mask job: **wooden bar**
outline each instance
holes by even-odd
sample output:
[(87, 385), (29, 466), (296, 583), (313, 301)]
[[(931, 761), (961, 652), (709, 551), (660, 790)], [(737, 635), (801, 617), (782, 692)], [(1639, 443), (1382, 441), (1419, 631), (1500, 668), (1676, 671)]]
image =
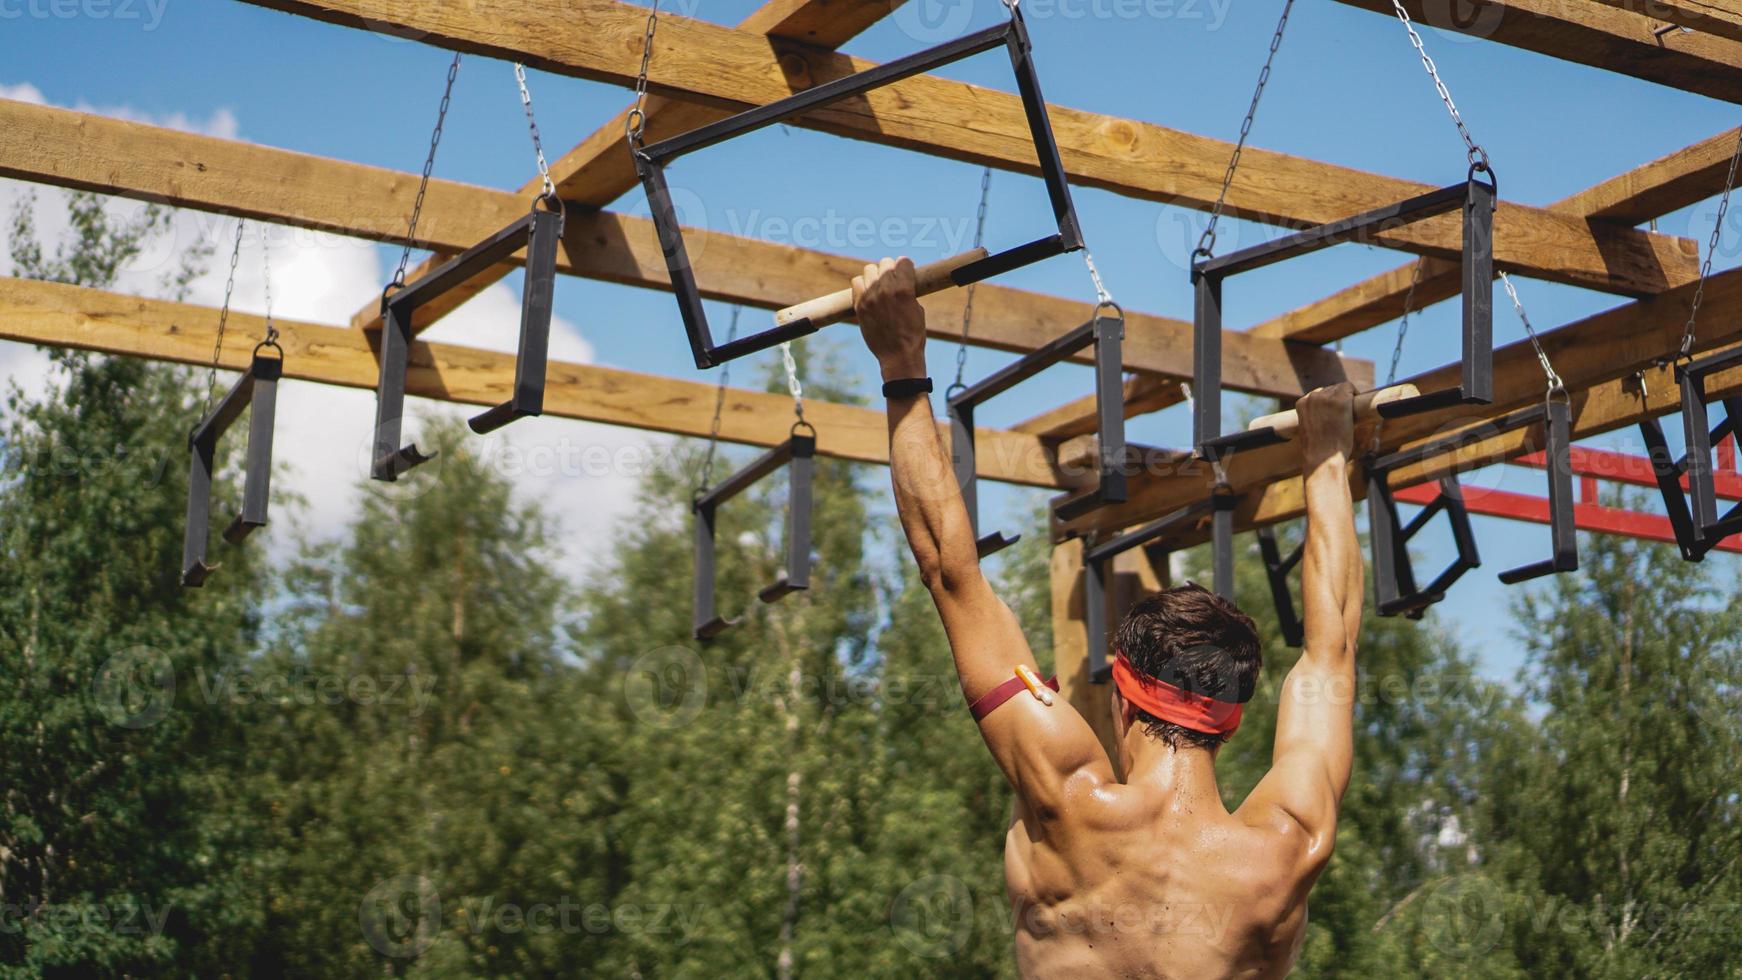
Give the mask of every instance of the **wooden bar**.
[[(0, 338), (201, 366), (211, 363), (218, 316), (217, 309), (47, 282), (0, 278)], [(687, 436), (708, 436), (717, 394), (716, 386), (590, 365), (554, 361), (549, 363), (544, 414)], [(501, 403), (511, 395), (515, 371), (514, 355), (419, 340), (412, 343), (406, 393), (443, 401), (486, 406)], [(355, 330), (278, 319), (285, 378), (373, 390), (377, 382), (377, 362), (367, 336)], [(835, 458), (885, 464), (888, 459), (887, 419), (883, 410), (808, 400), (805, 410), (818, 432), (818, 453)], [(983, 429), (976, 431), (980, 478), (1047, 487), (1081, 486), (1093, 480), (1058, 474), (1049, 451), (1033, 436)], [(720, 439), (769, 448), (790, 437), (791, 401), (788, 396), (729, 388), (721, 416)], [(262, 318), (231, 310), (220, 362), (228, 370), (244, 370), (266, 326)], [(367, 438), (368, 425), (359, 424), (360, 438)]]
[[(403, 243), (418, 180), (416, 175), (65, 110), (0, 100), (0, 175), (393, 243)], [(772, 309), (840, 288), (863, 269), (864, 260), (686, 228), (702, 293), (709, 298)], [(652, 222), (631, 216), (571, 208), (557, 268), (563, 272), (622, 284), (667, 288), (667, 272)], [(1349, 362), (1309, 345), (1229, 335), (1229, 388), (1285, 397), (1346, 377), (1355, 382), (1372, 371), (1370, 362)], [(975, 291), (975, 326), (971, 344), (1023, 353), (1082, 323), (1091, 303), (982, 283)], [(460, 252), (527, 214), (525, 200), (511, 193), (434, 179), (426, 200), (419, 245)], [(1127, 369), (1179, 377), (1190, 375), (1190, 327), (1180, 320), (1130, 312), (1125, 357)], [(952, 290), (927, 299), (932, 337), (958, 340), (962, 294)], [(682, 334), (674, 315), (670, 327), (673, 356), (682, 356)]]
[[(473, 0), (464, 5), (433, 5), (415, 0), (248, 0), (256, 4), (338, 24), (409, 33), (426, 43), (496, 58), (517, 59), (546, 70), (629, 87), (639, 74), (646, 9), (614, 0)], [(795, 125), (1028, 174), (1039, 172), (1026, 117), (1018, 96), (924, 74), (897, 82), (797, 119)], [(649, 86), (660, 94), (720, 105), (756, 106), (874, 67), (874, 63), (667, 13), (662, 16), (650, 63)], [(1141, 122), (1052, 106), (1048, 113), (1072, 182), (1149, 200), (1207, 210), (1218, 198), (1230, 144)], [(1631, 295), (1651, 295), (1693, 275), (1692, 243), (1629, 229), (1603, 229), (1534, 208), (1502, 203), (1496, 219), (1495, 250), (1499, 266), (1546, 279)], [(1226, 214), (1274, 223), (1316, 225), (1379, 208), (1435, 188), (1248, 147), (1226, 203)], [(1449, 215), (1389, 231), (1379, 237), (1409, 251), (1449, 258), (1458, 254), (1460, 225)]]

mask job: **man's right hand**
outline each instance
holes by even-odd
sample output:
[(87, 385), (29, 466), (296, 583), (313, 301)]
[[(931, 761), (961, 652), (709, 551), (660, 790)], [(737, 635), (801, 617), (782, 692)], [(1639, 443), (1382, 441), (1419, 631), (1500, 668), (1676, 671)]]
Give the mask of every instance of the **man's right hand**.
[(1296, 410), (1299, 420), (1299, 435), (1308, 471), (1330, 458), (1346, 459), (1352, 454), (1354, 430), (1353, 386), (1345, 382), (1311, 391), (1297, 401)]
[(861, 274), (852, 280), (853, 299), (862, 334), (869, 348), (878, 360), (884, 381), (925, 376), (925, 313), (916, 298), (915, 268), (907, 257), (898, 259), (886, 258), (875, 264), (867, 264)]

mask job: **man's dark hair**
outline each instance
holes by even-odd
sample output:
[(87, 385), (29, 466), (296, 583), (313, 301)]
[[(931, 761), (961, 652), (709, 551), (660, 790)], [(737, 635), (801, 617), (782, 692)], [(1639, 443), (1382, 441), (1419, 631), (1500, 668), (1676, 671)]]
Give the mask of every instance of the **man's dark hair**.
[[(1166, 665), (1189, 680), (1194, 691), (1218, 696), (1223, 700), (1246, 700), (1255, 688), (1262, 664), (1261, 645), (1254, 622), (1231, 602), (1195, 584), (1189, 583), (1148, 596), (1137, 602), (1115, 631), (1115, 644), (1136, 671), (1154, 677)], [(1135, 717), (1144, 724), (1148, 733), (1176, 749), (1185, 744), (1211, 749), (1225, 742), (1225, 736), (1193, 730), (1158, 718), (1140, 709), (1134, 709)], [(1231, 680), (1235, 690), (1224, 690)]]

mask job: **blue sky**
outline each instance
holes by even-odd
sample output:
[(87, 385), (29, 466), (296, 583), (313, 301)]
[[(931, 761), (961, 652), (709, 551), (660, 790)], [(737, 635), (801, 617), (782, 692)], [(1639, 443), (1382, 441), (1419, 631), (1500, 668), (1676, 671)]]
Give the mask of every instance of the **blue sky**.
[[(414, 172), (421, 165), (449, 54), (436, 48), (215, 0), (0, 0), (0, 86), (30, 86), (48, 103), (194, 125), (263, 144)], [(980, 173), (975, 166), (796, 130), (774, 129), (685, 158), (671, 176), (704, 214), (685, 218), (724, 231), (861, 256), (903, 251), (921, 260), (958, 251), (970, 239)], [(1476, 137), (1491, 153), (1507, 200), (1543, 205), (1736, 124), (1731, 107), (1631, 78), (1431, 29), (1424, 36)], [(1234, 138), (1281, 4), (1207, 0), (1028, 0), (1029, 20), (1046, 95), (1054, 103), (1134, 118), (1225, 139)], [(1327, 1), (1298, 4), (1253, 134), (1252, 145), (1433, 184), (1463, 179), (1464, 149), (1398, 21)], [(1074, 193), (1088, 241), (1111, 291), (1129, 309), (1190, 317), (1186, 259), (1204, 215), (1090, 190)], [(601, 363), (686, 378), (711, 378), (693, 369), (669, 294), (565, 278), (557, 288), (557, 312), (574, 332), (568, 344)], [(468, 57), (461, 71), (436, 173), (445, 178), (504, 188), (518, 188), (534, 167), (510, 65)], [(1492, 676), (1510, 676), (1517, 646), (1496, 610), (1509, 597), (1492, 572), (1546, 555), (1547, 529), (1481, 519), (1478, 529), (1486, 561), (1439, 610)], [(1237, 330), (1399, 263), (1397, 254), (1347, 246), (1245, 278), (1230, 293), (1228, 324)], [(548, 151), (554, 158), (627, 104), (624, 89), (532, 71), (531, 86)], [(884, 61), (942, 38), (938, 25), (967, 30), (1003, 16), (997, 0), (912, 0), (921, 6), (877, 25), (845, 48), (853, 54)], [(367, 247), (303, 266), (321, 303), (281, 295), (281, 309), (334, 323), (368, 300), (397, 254)], [(987, 239), (993, 246), (1036, 238), (1049, 224), (1038, 179), (994, 175)], [(982, 424), (1008, 424), (1090, 391), (1087, 371), (1065, 367), (986, 407)], [(1614, 297), (1522, 279), (1519, 285), (1535, 324), (1548, 329), (1623, 301)], [(1456, 304), (1442, 304), (1415, 320), (1401, 363), (1405, 376), (1456, 356)], [(1067, 256), (1006, 276), (999, 282), (1083, 299), (1086, 312), (1094, 297), (1081, 261)], [(1186, 412), (1178, 408), (1133, 423), (1131, 438), (1165, 446), (1186, 442)], [(996, 53), (950, 67), (943, 74), (1009, 90), (1008, 62)], [(1715, 208), (1711, 201), (1663, 219), (1661, 230), (1706, 241)], [(1390, 324), (1349, 340), (1346, 352), (1386, 365), (1396, 329)], [(680, 12), (733, 24), (754, 7), (749, 1), (689, 0)], [(989, 520), (1034, 505), (1039, 491), (1000, 490), (982, 503)], [(1539, 473), (1498, 468), (1472, 481), (1540, 494)], [(848, 327), (829, 332), (871, 391), (872, 366)], [(1236, 223), (1221, 236), (1222, 252), (1269, 234), (1257, 226)], [(1729, 268), (1742, 250), (1742, 221), (1734, 217), (1716, 265)], [(1519, 340), (1523, 331), (1498, 295), (1497, 343)], [(974, 349), (969, 377), (996, 369), (1008, 356)], [(623, 504), (584, 528), (595, 535), (632, 516)], [(948, 377), (955, 349), (933, 344), (932, 373)], [(515, 438), (535, 441), (565, 430), (543, 420)], [(638, 190), (615, 205), (645, 214)], [(1737, 563), (1720, 556), (1720, 575), (1734, 583)], [(464, 327), (449, 323), (439, 337), (465, 341)], [(1423, 566), (1444, 557), (1433, 543)]]

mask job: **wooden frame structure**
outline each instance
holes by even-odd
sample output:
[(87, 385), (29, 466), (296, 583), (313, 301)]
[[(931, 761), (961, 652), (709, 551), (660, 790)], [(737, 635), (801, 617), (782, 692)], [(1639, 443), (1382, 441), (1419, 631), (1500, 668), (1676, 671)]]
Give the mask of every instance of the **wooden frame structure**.
[[(1541, 337), (1570, 391), (1566, 428), (1577, 440), (1679, 411), (1674, 375), (1657, 362), (1676, 346), (1696, 284), (1696, 243), (1636, 226), (1719, 192), (1734, 132), (1720, 134), (1545, 208), (1500, 201), (1492, 219), (1495, 270), (1614, 293), (1625, 302)], [(416, 175), (64, 110), (0, 100), (0, 176), (403, 245)], [(662, 13), (648, 69), (647, 139), (664, 139), (876, 66), (834, 50), (890, 11), (889, 0), (770, 0), (735, 28)], [(1429, 24), (1731, 102), (1742, 102), (1742, 0), (1635, 4), (1612, 0), (1473, 0), (1460, 23), (1435, 23), (1436, 4), (1408, 0), (1411, 15)], [(630, 87), (641, 67), (645, 9), (615, 0), (472, 0), (464, 6), (401, 0), (245, 0), (275, 10)], [(1419, 264), (1418, 301), (1437, 302), (1458, 292), (1459, 218), (1447, 214), (1381, 232), (1387, 246), (1415, 254), (1414, 262), (1244, 332), (1220, 330), (1224, 388), (1284, 399), (1338, 379), (1371, 388), (1373, 368), (1321, 346), (1395, 318)], [(795, 119), (796, 126), (1035, 175), (1019, 96), (922, 73)], [(49, 283), (0, 279), (0, 338), (191, 364), (211, 363), (216, 310)], [(1082, 553), (1139, 527), (1208, 499), (1215, 480), (1190, 454), (1130, 448), (1144, 471), (1130, 475), (1128, 499), (1054, 521), (1054, 642), (1066, 694), (1098, 725), (1106, 722), (1106, 700), (1088, 688)], [(1048, 109), (1069, 180), (1141, 200), (1199, 209), (1214, 206), (1231, 145), (1153, 124), (1052, 105)], [(556, 273), (668, 289), (663, 253), (650, 222), (604, 208), (637, 184), (620, 114), (551, 165), (558, 196), (571, 205), (556, 258)], [(1248, 147), (1224, 209), (1234, 217), (1295, 227), (1328, 224), (1432, 190), (1428, 185)], [(689, 436), (708, 435), (716, 395), (712, 385), (555, 361), (546, 366), (545, 413)], [(687, 228), (685, 238), (706, 243), (693, 272), (700, 295), (773, 310), (839, 288), (863, 260)], [(1081, 495), (1094, 491), (1095, 433), (1109, 415), (1089, 397), (1005, 430), (974, 429), (976, 476)], [(495, 261), (408, 313), (406, 394), (493, 407), (514, 399), (515, 357), (417, 338), (418, 333), (525, 261), (524, 253)], [(433, 251), (412, 282), (525, 215), (542, 181), (507, 192), (433, 180), (416, 245)], [(279, 322), (285, 378), (375, 388), (382, 304), (372, 299), (346, 328)], [(1180, 382), (1192, 378), (1192, 325), (1177, 317), (1126, 314), (1124, 417), (1178, 403)], [(1538, 363), (1525, 344), (1494, 350), (1492, 405), (1452, 405), (1387, 424), (1381, 450), (1389, 455), (1526, 408), (1541, 398)], [(1041, 349), (1082, 322), (1082, 302), (987, 284), (977, 290), (972, 343), (1021, 354)], [(1304, 513), (1296, 452), (1274, 445), (1224, 459), (1231, 508), (1211, 508), (1233, 531), (1268, 526)], [(1482, 463), (1522, 457), (1540, 447), (1530, 427), (1466, 439), (1454, 454), (1426, 454), (1388, 472), (1388, 486), (1403, 491)], [(879, 410), (811, 401), (818, 456), (885, 463), (886, 425)], [(728, 389), (718, 432), (723, 440), (772, 449), (789, 439), (783, 396)], [(1742, 346), (1742, 269), (1707, 281), (1697, 354)], [(1119, 598), (1166, 575), (1111, 552), (1099, 556), (1095, 593)], [(260, 320), (232, 313), (236, 327), (218, 352), (221, 367), (244, 370)], [(954, 291), (926, 299), (935, 336), (952, 338), (964, 298)], [(1162, 553), (1204, 540), (1210, 520), (1181, 520), (1152, 544)], [(1742, 363), (1703, 376), (1709, 400), (1742, 395)], [(1456, 365), (1408, 379), (1426, 392), (1454, 385)], [(1339, 0), (1390, 17), (1388, 0)], [(1351, 479), (1357, 496), (1368, 491), (1358, 465)]]

